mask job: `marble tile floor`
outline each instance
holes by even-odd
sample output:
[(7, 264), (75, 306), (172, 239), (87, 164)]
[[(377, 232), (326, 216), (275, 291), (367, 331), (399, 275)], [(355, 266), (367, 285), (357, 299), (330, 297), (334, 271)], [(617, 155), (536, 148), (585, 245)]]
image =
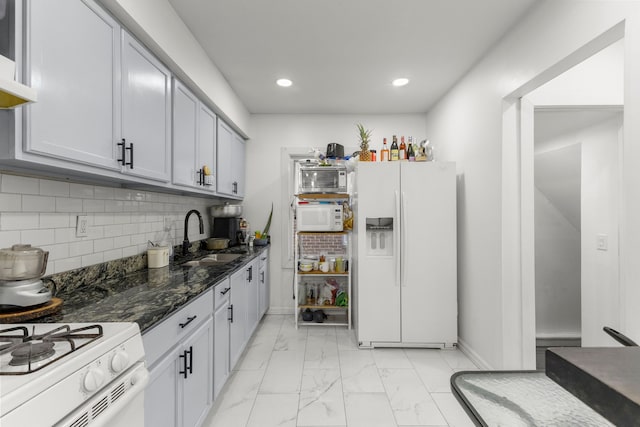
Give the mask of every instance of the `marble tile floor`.
[(416, 349), (357, 349), (355, 334), (345, 328), (317, 326), (302, 326), (296, 331), (293, 316), (267, 315), (263, 319), (203, 425), (207, 427), (323, 427), (331, 426), (358, 427), (449, 426), (474, 426), (450, 391), (449, 378), (456, 371), (477, 369), (460, 350)]

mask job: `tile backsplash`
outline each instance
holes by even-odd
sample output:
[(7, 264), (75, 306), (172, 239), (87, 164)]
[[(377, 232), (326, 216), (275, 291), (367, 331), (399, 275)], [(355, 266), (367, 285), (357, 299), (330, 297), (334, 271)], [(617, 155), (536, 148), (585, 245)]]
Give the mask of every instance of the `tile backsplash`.
[[(156, 242), (168, 237), (173, 245), (181, 244), (184, 234), (184, 218), (189, 209), (196, 209), (202, 214), (205, 225), (205, 234), (199, 235), (197, 216), (190, 217), (188, 236), (190, 240), (199, 240), (210, 236), (211, 221), (207, 207), (221, 203), (216, 197), (203, 198), (85, 184), (0, 173), (0, 248), (5, 248), (17, 243), (27, 243), (49, 251), (47, 274), (58, 273), (95, 264), (144, 253), (149, 240)], [(76, 224), (78, 215), (87, 216), (88, 230), (86, 237), (76, 237)]]

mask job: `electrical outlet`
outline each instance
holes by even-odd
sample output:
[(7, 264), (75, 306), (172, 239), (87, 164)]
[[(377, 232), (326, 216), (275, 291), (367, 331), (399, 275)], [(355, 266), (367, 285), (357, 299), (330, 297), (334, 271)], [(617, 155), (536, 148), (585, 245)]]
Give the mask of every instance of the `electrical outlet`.
[(78, 215), (77, 217), (76, 228), (76, 237), (87, 237), (88, 235), (88, 217), (85, 215)]

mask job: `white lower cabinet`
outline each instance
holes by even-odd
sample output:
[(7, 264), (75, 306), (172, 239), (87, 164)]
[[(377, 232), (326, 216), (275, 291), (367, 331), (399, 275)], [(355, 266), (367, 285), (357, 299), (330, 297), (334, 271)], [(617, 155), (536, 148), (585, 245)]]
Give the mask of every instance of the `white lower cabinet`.
[(180, 417), (183, 426), (197, 426), (201, 425), (209, 410), (213, 401), (213, 391), (211, 385), (213, 381), (213, 371), (214, 329), (213, 320), (210, 316), (191, 336), (182, 347), (178, 359), (180, 380), (179, 385), (183, 386), (178, 400), (182, 402), (179, 406), (182, 410)]
[(214, 317), (214, 379), (213, 386), (214, 400), (218, 396), (228, 377), (230, 370), (230, 359), (229, 344), (231, 315), (230, 300), (230, 293), (231, 289), (229, 277), (216, 286), (214, 290), (214, 304), (215, 308)]
[(230, 299), (230, 369), (233, 369), (244, 349), (246, 342), (247, 312), (247, 296), (246, 273), (244, 268), (234, 273), (230, 279), (231, 292)]
[(157, 326), (143, 336), (148, 365), (150, 369), (150, 381), (145, 391), (145, 426), (150, 427), (166, 426), (187, 427), (201, 426), (213, 402), (213, 357), (214, 345), (213, 300), (213, 290), (210, 290)]
[(150, 372), (150, 380), (145, 392), (145, 427), (196, 427), (201, 425), (226, 382), (266, 310), (264, 293), (269, 294), (268, 272), (264, 268), (268, 262), (268, 252), (265, 251), (203, 294), (158, 325), (143, 334), (147, 362)]
[(268, 261), (269, 253), (267, 248), (260, 256), (259, 267), (259, 274), (258, 285), (259, 289), (258, 298), (259, 298), (258, 305), (259, 309), (258, 312), (260, 318), (266, 313), (269, 307), (270, 303), (270, 293), (269, 274)]
[(259, 283), (258, 271), (259, 259), (255, 258), (231, 276), (231, 315), (230, 338), (230, 366), (232, 370), (238, 361), (247, 343), (251, 337), (262, 316), (259, 312)]
[(259, 310), (259, 260), (257, 257), (245, 267), (246, 279), (245, 285), (247, 289), (247, 328), (245, 332), (247, 341), (249, 339), (255, 330), (261, 317)]

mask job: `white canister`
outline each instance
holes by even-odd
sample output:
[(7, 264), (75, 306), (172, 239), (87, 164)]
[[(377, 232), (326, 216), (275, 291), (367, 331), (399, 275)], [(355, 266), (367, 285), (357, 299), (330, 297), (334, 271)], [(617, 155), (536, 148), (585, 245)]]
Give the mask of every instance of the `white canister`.
[(148, 265), (148, 268), (159, 268), (167, 266), (169, 263), (169, 247), (163, 246), (158, 247), (147, 248)]

